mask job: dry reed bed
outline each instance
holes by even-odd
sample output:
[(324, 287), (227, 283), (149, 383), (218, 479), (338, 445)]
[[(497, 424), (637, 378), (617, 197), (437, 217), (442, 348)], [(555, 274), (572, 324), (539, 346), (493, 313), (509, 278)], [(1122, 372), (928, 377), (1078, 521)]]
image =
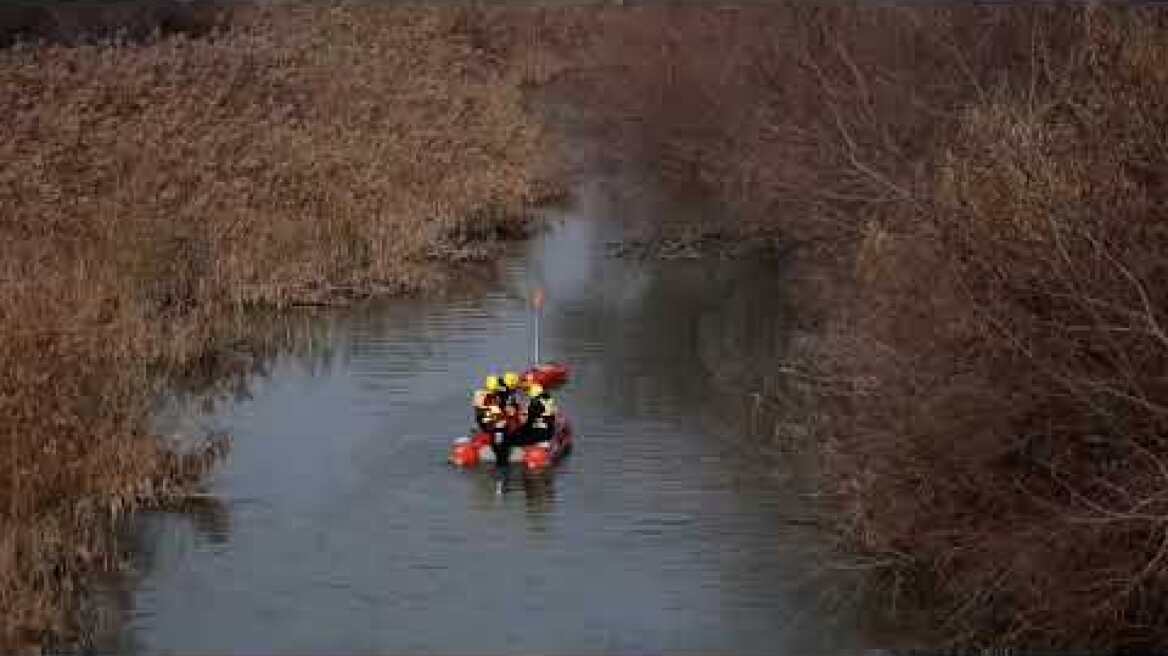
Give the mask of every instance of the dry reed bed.
[[(848, 548), (861, 553), (892, 600), (931, 607), (945, 640), (963, 644), (1053, 647), (1168, 646), (1168, 310), (1168, 227), (1164, 207), (1168, 170), (1168, 13), (1158, 9), (1081, 7), (856, 9), (793, 6), (733, 8), (655, 7), (569, 16), (569, 24), (590, 26), (591, 44), (575, 52), (583, 72), (569, 92), (590, 109), (614, 159), (651, 164), (666, 183), (715, 196), (736, 209), (738, 234), (773, 233), (802, 246), (798, 253), (808, 323), (821, 337), (791, 362), (815, 392), (801, 410), (822, 446), (825, 488), (838, 502), (838, 529)], [(562, 25), (548, 32), (545, 47), (556, 48)]]
[(217, 448), (212, 444), (177, 451), (150, 433), (146, 415), (165, 373), (191, 366), (237, 333), (229, 319), (248, 306), (319, 302), (334, 296), (421, 291), (443, 282), (448, 260), (489, 258), (491, 239), (523, 230), (525, 205), (535, 200), (541, 132), (521, 106), (522, 66), (484, 52), (472, 37), (476, 14), (463, 10), (317, 7), (238, 9), (230, 27), (196, 40), (182, 35), (135, 45), (25, 46), (0, 52), (0, 375), (0, 428), (4, 453), (0, 481), (0, 644), (36, 643), (67, 633), (86, 571), (112, 566), (117, 558), (102, 521), (181, 492), (204, 470)]

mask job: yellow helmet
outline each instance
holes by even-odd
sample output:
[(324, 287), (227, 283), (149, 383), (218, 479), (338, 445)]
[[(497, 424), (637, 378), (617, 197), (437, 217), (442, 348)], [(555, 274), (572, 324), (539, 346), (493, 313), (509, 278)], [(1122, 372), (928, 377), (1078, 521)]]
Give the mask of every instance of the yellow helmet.
[(500, 386), (499, 381), (499, 377), (492, 375), (486, 377), (485, 382), (485, 389), (491, 392), (494, 392), (498, 390)]
[(536, 397), (543, 393), (543, 386), (537, 383), (532, 383), (528, 388), (528, 392), (529, 396)]
[(520, 381), (519, 375), (514, 372), (506, 372), (503, 377), (503, 381), (506, 386), (513, 389), (517, 387)]

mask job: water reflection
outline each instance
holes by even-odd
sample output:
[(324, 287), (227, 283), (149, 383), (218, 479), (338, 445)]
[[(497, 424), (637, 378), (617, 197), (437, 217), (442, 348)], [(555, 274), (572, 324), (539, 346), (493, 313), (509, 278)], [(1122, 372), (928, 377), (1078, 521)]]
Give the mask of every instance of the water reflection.
[(196, 535), (210, 546), (225, 545), (230, 537), (232, 516), (225, 504), (215, 496), (200, 494), (185, 499), (177, 503), (171, 512), (188, 517), (192, 520), (192, 526)]

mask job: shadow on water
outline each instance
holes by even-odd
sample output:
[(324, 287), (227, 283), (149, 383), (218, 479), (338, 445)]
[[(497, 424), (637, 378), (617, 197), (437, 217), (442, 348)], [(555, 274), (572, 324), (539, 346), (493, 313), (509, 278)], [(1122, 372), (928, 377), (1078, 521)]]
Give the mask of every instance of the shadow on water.
[[(230, 387), (209, 412), (192, 412), (177, 400), (160, 422), (192, 422), (234, 435), (233, 451), (188, 513), (144, 514), (132, 530), (137, 571), (110, 584), (107, 598), (114, 617), (95, 638), (98, 648), (126, 652), (499, 652), (593, 653), (653, 650), (753, 653), (834, 651), (856, 645), (856, 623), (847, 609), (824, 612), (825, 588), (817, 576), (824, 547), (806, 524), (809, 505), (779, 472), (771, 451), (743, 429), (743, 398), (782, 354), (784, 321), (778, 261), (656, 263), (606, 259), (606, 242), (620, 234), (619, 210), (588, 190), (574, 208), (548, 218), (559, 226), (502, 262), (500, 282), (486, 293), (433, 301), (402, 299), (272, 325), (271, 333), (298, 345), (244, 362), (245, 394)], [(572, 366), (573, 381), (558, 395), (579, 436), (576, 451), (552, 471), (536, 477), (510, 467), (499, 495), (491, 468), (460, 473), (444, 464), (448, 443), (470, 424), (470, 389), (487, 373), (525, 364), (531, 347), (531, 322), (525, 298), (535, 285), (547, 289), (543, 352)]]

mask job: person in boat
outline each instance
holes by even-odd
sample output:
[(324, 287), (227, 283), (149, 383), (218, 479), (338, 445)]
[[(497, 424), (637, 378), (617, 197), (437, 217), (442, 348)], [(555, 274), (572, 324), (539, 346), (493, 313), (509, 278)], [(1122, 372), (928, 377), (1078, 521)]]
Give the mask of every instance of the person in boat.
[(534, 383), (527, 387), (528, 400), (526, 419), (520, 424), (515, 423), (516, 417), (509, 415), (500, 416), (493, 434), (492, 447), (497, 463), (508, 463), (512, 447), (523, 447), (550, 440), (554, 432), (555, 408), (554, 402), (538, 383)]
[(522, 446), (531, 443), (524, 440), (525, 427), (520, 415), (519, 398), (521, 379), (515, 372), (508, 371), (504, 374), (498, 394), (498, 411), (494, 416), (493, 426), (491, 430), (493, 450), (498, 463), (508, 463), (511, 447)]
[(489, 427), (487, 431), (491, 437), (491, 448), (494, 454), (495, 462), (501, 465), (506, 465), (509, 461), (510, 449), (512, 445), (514, 433), (514, 422), (498, 404), (489, 408), (487, 422)]
[(547, 391), (538, 383), (531, 383), (528, 388), (529, 401), (527, 409), (527, 415), (522, 434), (522, 445), (535, 444), (552, 440), (555, 431), (556, 409), (555, 402)]
[(486, 377), (483, 388), (475, 391), (473, 399), (474, 416), (476, 427), (485, 432), (490, 432), (493, 425), (492, 408), (499, 406), (499, 394), (501, 386), (498, 376), (492, 375)]
[(502, 384), (503, 390), (500, 394), (500, 407), (502, 407), (505, 414), (514, 421), (518, 421), (519, 408), (520, 376), (514, 372), (509, 371), (504, 374)]

